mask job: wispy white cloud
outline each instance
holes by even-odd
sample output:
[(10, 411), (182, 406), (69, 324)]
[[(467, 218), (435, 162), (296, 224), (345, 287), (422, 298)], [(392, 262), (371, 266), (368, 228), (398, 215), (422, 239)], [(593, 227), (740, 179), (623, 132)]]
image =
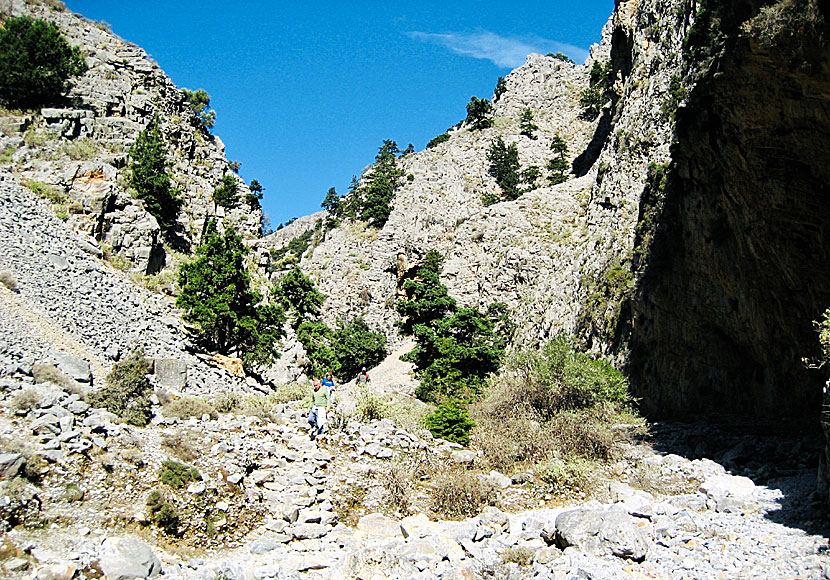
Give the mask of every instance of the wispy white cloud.
[(586, 50), (559, 42), (535, 36), (521, 37), (505, 37), (489, 31), (479, 31), (471, 33), (453, 33), (441, 34), (416, 31), (406, 32), (409, 37), (426, 42), (441, 45), (459, 55), (488, 60), (503, 68), (514, 68), (523, 65), (529, 53), (538, 53), (543, 54), (561, 52), (569, 56), (577, 62), (583, 62), (589, 54)]

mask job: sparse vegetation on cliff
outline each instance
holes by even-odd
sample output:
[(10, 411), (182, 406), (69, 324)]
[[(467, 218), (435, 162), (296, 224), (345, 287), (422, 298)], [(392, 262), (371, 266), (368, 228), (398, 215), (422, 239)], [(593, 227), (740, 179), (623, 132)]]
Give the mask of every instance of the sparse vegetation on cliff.
[(89, 395), (88, 400), (90, 405), (105, 408), (115, 414), (122, 420), (132, 425), (143, 426), (149, 422), (152, 416), (150, 397), (153, 391), (146, 377), (151, 371), (150, 364), (140, 351), (135, 351), (128, 358), (115, 364), (107, 377), (107, 383), (105, 387)]
[(469, 125), (472, 130), (481, 130), (492, 126), (493, 122), (490, 116), (492, 113), (492, 106), (488, 99), (478, 99), (474, 95), (466, 106), (467, 112), (467, 116), (464, 122)]

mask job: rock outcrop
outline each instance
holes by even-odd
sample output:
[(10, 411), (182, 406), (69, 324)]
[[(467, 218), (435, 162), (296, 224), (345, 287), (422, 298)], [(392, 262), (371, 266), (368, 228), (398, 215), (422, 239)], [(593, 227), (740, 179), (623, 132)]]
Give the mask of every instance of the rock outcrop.
[(233, 174), (220, 139), (207, 131), (187, 104), (184, 95), (142, 49), (114, 35), (104, 24), (93, 22), (71, 12), (19, 0), (14, 0), (2, 8), (12, 15), (25, 14), (55, 22), (71, 44), (82, 46), (89, 69), (83, 76), (74, 80), (66, 108), (43, 108), (39, 114), (3, 118), (0, 147), (10, 157), (17, 180), (40, 190), (49, 189), (49, 196), (58, 211), (75, 230), (129, 261), (137, 272), (155, 274), (165, 263), (165, 251), (159, 225), (142, 203), (127, 192), (129, 148), (149, 121), (157, 116), (168, 151), (171, 177), (184, 202), (174, 232), (168, 241), (176, 250), (188, 252), (199, 242), (205, 220), (213, 218), (233, 226), (247, 238), (258, 237), (261, 229), (261, 209), (244, 201), (250, 192), (244, 182), (234, 175), (239, 187), (241, 203), (233, 209), (217, 208), (210, 196), (224, 175)]

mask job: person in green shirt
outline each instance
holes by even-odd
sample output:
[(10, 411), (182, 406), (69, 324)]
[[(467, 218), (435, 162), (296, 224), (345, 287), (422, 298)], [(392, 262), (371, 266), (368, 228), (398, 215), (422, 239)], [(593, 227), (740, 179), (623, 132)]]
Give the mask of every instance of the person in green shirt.
[(330, 411), (331, 407), (331, 393), (329, 387), (321, 384), (321, 380), (315, 379), (313, 382), (312, 405), (309, 416), (309, 422), (311, 425), (311, 438), (313, 440), (324, 432), (326, 423), (327, 415)]

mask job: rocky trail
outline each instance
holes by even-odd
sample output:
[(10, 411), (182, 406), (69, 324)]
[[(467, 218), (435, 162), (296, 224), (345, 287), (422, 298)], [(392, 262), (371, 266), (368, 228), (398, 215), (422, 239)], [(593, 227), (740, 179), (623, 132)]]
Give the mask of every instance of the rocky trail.
[[(815, 495), (815, 449), (803, 435), (769, 437), (736, 435), (711, 426), (658, 424), (630, 443), (620, 444), (618, 460), (595, 486), (593, 500), (564, 504), (542, 496), (524, 478), (481, 471), (475, 452), (420, 434), (403, 432), (388, 420), (360, 423), (353, 420), (314, 442), (307, 435), (304, 410), (295, 403), (278, 404), (259, 414), (221, 414), (183, 420), (163, 416), (163, 409), (146, 429), (117, 424), (111, 414), (88, 406), (63, 388), (49, 383), (36, 384), (18, 372), (0, 381), (5, 411), (0, 417), (0, 437), (26, 444), (1, 455), (0, 511), (7, 523), (34, 517), (40, 525), (9, 528), (4, 539), (18, 554), (1, 563), (9, 577), (48, 580), (103, 571), (110, 578), (155, 576), (186, 579), (247, 578), (314, 579), (433, 578), (676, 578), (830, 578), (827, 518)], [(429, 508), (431, 475), (410, 490), (412, 514), (398, 513), (390, 502), (388, 474), (413, 462), (466, 470), (490, 485), (493, 505), (461, 521), (440, 520)], [(181, 539), (170, 538), (149, 523), (145, 498), (158, 486), (159, 468), (166, 459), (187, 453), (202, 477), (173, 492), (179, 512)], [(45, 461), (39, 485), (12, 490), (8, 477)], [(24, 389), (38, 393), (38, 402), (25, 412), (13, 403)]]

